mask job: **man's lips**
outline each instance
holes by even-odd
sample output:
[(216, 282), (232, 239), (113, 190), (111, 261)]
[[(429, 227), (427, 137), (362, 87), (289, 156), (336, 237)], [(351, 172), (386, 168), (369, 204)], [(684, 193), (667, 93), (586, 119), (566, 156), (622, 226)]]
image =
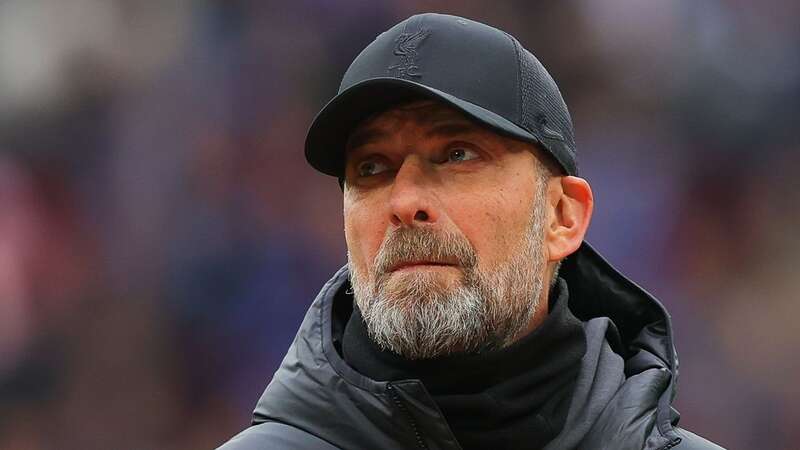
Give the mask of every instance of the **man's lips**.
[(426, 261), (423, 260), (419, 261), (407, 261), (398, 263), (391, 267), (390, 272), (394, 272), (399, 270), (408, 269), (424, 266), (454, 267), (458, 264), (454, 263), (435, 261)]

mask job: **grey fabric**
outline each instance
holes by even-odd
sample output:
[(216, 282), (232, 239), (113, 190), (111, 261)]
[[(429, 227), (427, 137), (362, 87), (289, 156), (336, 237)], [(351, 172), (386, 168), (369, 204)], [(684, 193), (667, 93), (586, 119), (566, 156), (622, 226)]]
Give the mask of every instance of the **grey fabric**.
[[(585, 242), (579, 251), (564, 262), (561, 272), (570, 287), (569, 306), (574, 315), (584, 322), (587, 344), (566, 424), (561, 433), (547, 445), (546, 450), (581, 449), (715, 450), (721, 447), (677, 427), (678, 415), (670, 405), (676, 391), (677, 360), (672, 343), (672, 332), (667, 313), (657, 300), (616, 271)], [(353, 308), (347, 268), (341, 268), (324, 287), (310, 308), (286, 357), (259, 401), (254, 414), (253, 425), (222, 447), (226, 450), (283, 449), (329, 450), (333, 448), (352, 450), (391, 450), (412, 449), (461, 450), (440, 410), (420, 381), (378, 382), (362, 376), (346, 364), (336, 349), (344, 324)]]
[(568, 449), (577, 448), (589, 432), (592, 426), (602, 414), (605, 407), (612, 399), (625, 381), (623, 371), (624, 363), (622, 357), (613, 352), (605, 338), (605, 334), (609, 329), (609, 322), (607, 318), (596, 318), (584, 324), (587, 342), (587, 349), (582, 361), (582, 366), (579, 373), (565, 426), (561, 433), (543, 449), (545, 450)]
[(291, 426), (275, 422), (267, 422), (251, 427), (238, 434), (222, 446), (218, 450), (249, 450), (272, 449), (333, 450), (340, 450), (340, 449), (304, 431)]
[(681, 439), (681, 444), (678, 450), (724, 450), (723, 448), (691, 432), (680, 428), (676, 428), (676, 432)]

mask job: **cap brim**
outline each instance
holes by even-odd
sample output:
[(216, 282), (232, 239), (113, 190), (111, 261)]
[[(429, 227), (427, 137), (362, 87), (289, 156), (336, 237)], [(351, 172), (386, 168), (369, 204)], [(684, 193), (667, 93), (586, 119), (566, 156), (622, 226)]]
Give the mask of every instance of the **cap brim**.
[(446, 93), (410, 80), (386, 77), (364, 80), (344, 90), (331, 100), (316, 116), (309, 129), (305, 144), (305, 156), (310, 165), (320, 172), (341, 178), (344, 173), (344, 156), (346, 142), (351, 132), (361, 121), (374, 114), (402, 102), (425, 98), (440, 100), (463, 112), (468, 116), (506, 135), (534, 143), (540, 143), (538, 139), (523, 128), (499, 115), (479, 106)]

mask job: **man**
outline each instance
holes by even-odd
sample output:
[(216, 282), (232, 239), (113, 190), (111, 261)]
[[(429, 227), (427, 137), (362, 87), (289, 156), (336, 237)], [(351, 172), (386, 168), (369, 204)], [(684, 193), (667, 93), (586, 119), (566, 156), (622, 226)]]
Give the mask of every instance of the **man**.
[(454, 16), (423, 14), (409, 18), (377, 37), (354, 61), (345, 74), (338, 95), (317, 115), (306, 140), (306, 156), (313, 168), (338, 178), (342, 187), (348, 262), (324, 287), (310, 309), (290, 350), (257, 405), (252, 426), (221, 447), (227, 450), (262, 449), (388, 449), (716, 449), (721, 448), (677, 426), (678, 414), (670, 405), (676, 391), (677, 367), (669, 316), (657, 300), (616, 271), (583, 240), (592, 214), (593, 198), (589, 184), (578, 173), (571, 120), (557, 86), (541, 64), (510, 35), (483, 24)]

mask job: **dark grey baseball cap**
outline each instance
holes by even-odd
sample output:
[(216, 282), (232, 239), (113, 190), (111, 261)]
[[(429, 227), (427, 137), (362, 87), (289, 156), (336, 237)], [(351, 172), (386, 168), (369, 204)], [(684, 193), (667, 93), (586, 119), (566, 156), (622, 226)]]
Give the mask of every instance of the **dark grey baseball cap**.
[(503, 134), (540, 145), (568, 175), (578, 175), (573, 127), (567, 107), (555, 82), (540, 62), (511, 35), (493, 27), (467, 19), (449, 15), (427, 13), (413, 16), (399, 23), (380, 35), (359, 54), (345, 73), (337, 95), (318, 113), (307, 134), (305, 152), (308, 162), (316, 169), (326, 174), (342, 178), (344, 171), (344, 152), (347, 139), (356, 125), (368, 117), (402, 102), (421, 98), (436, 99), (452, 106), (479, 122)]

